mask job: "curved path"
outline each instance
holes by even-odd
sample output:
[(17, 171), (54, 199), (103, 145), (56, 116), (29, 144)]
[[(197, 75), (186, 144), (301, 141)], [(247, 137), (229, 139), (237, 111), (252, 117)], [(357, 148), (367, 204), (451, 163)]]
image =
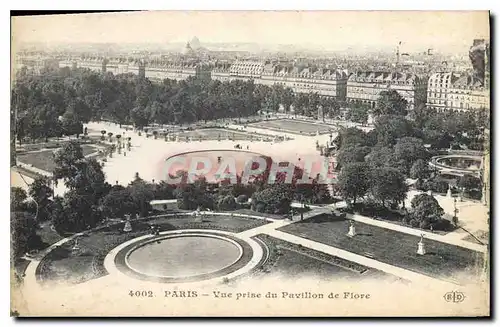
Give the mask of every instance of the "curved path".
[[(217, 230), (197, 229), (186, 229), (184, 230), (169, 231), (160, 233), (161, 236), (170, 235), (178, 235), (198, 233), (200, 234), (213, 232), (219, 234), (231, 236), (242, 240), (249, 244), (253, 251), (253, 256), (250, 261), (243, 267), (224, 276), (209, 279), (201, 281), (191, 282), (183, 282), (178, 284), (186, 284), (190, 286), (202, 286), (220, 283), (225, 278), (230, 279), (248, 273), (255, 268), (262, 258), (264, 253), (261, 246), (257, 242), (241, 233), (239, 234)], [(118, 269), (115, 264), (115, 259), (118, 253), (123, 249), (132, 244), (142, 240), (145, 240), (151, 237), (150, 235), (143, 235), (145, 236), (138, 237), (123, 243), (109, 252), (104, 261), (104, 267), (113, 278), (118, 278), (126, 283), (137, 283), (137, 279), (125, 274)], [(147, 284), (157, 284), (156, 282), (144, 281)]]
[[(454, 154), (448, 155), (442, 155), (433, 157), (429, 163), (430, 166), (441, 171), (443, 173), (458, 175), (460, 176), (464, 174), (476, 174), (480, 172), (482, 164), (482, 158), (478, 156)], [(461, 159), (474, 160), (479, 162), (479, 167), (469, 168), (464, 168), (456, 167), (444, 164), (439, 161), (446, 159), (450, 159), (452, 158), (457, 158)]]

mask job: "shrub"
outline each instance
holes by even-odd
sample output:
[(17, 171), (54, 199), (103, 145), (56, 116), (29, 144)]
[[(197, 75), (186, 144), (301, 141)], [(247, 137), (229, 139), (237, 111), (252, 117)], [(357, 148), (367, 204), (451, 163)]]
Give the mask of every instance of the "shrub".
[(424, 187), (421, 190), (425, 191), (430, 190), (437, 193), (446, 193), (448, 190), (449, 184), (445, 181), (441, 179), (431, 179), (433, 180), (429, 180), (424, 183)]
[(415, 219), (411, 219), (409, 222), (409, 225), (412, 227), (419, 227), (420, 223), (419, 220)]
[(421, 179), (418, 179), (415, 183), (414, 185), (417, 190), (420, 190), (426, 192), (428, 191), (428, 183)]
[(223, 197), (221, 197), (218, 202), (218, 206), (219, 210), (226, 211), (227, 211), (235, 210), (236, 206), (236, 203), (233, 196), (229, 195)]
[(247, 203), (249, 198), (246, 194), (242, 194), (237, 197), (237, 202), (240, 203)]
[(265, 204), (261, 202), (256, 202), (258, 203), (253, 203), (252, 205), (252, 209), (258, 212), (264, 212), (266, 208), (266, 205)]
[(454, 229), (452, 224), (449, 220), (445, 219), (440, 219), (438, 220), (432, 224), (433, 228), (433, 229), (438, 230), (446, 231), (450, 231)]
[(482, 198), (482, 191), (478, 190), (470, 190), (465, 192), (465, 196), (471, 199), (477, 200), (481, 200)]

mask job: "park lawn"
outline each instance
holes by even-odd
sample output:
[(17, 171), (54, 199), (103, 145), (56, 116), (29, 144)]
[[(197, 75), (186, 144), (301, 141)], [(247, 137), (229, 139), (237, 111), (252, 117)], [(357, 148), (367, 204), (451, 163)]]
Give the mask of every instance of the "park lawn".
[(302, 222), (297, 222), (281, 228), (279, 230), (308, 239), (329, 245), (360, 255), (366, 256), (385, 263), (438, 278), (459, 280), (465, 272), (477, 275), (484, 263), (484, 255), (479, 252), (429, 239), (425, 240), (427, 255), (421, 256), (416, 254), (417, 244), (420, 238), (416, 236), (357, 222), (355, 223), (357, 236), (353, 238), (346, 236), (349, 224), (348, 220), (340, 221), (333, 221), (315, 217)]
[(295, 244), (264, 234), (260, 234), (255, 237), (266, 244), (269, 249), (270, 253), (266, 269), (270, 275), (277, 275), (289, 279), (312, 278), (324, 281), (330, 281), (342, 279), (357, 280), (369, 278), (372, 279), (379, 279), (384, 278), (392, 281), (399, 280), (394, 276), (389, 275), (377, 270), (340, 258), (305, 247)]
[[(466, 237), (462, 238), (462, 240), (478, 244), (489, 244), (489, 233), (484, 231), (479, 230), (474, 233), (473, 233), (475, 237), (472, 237), (474, 236), (468, 234)], [(480, 242), (477, 241), (479, 240)]]
[(36, 168), (43, 170), (47, 172), (52, 172), (55, 167), (54, 160), (53, 156), (54, 150), (45, 150), (41, 151), (19, 154), (17, 156), (18, 161), (22, 162), (22, 163), (31, 165)]
[(330, 126), (325, 124), (319, 124), (302, 121), (298, 120), (282, 119), (278, 119), (276, 120), (263, 121), (257, 123), (249, 124), (250, 127), (261, 128), (273, 130), (277, 131), (288, 132), (296, 134), (315, 134), (318, 132), (322, 134), (335, 131), (334, 126)]
[[(40, 236), (42, 244), (44, 245), (44, 248), (47, 247), (63, 239), (64, 237), (59, 235), (58, 233), (51, 229), (51, 223), (52, 222), (48, 221), (40, 224), (40, 228), (37, 231), (37, 235)], [(39, 249), (39, 250), (43, 249), (43, 248)]]
[(242, 208), (234, 211), (233, 210), (234, 213), (245, 214), (255, 216), (281, 220), (282, 219), (286, 219), (287, 217), (287, 215), (283, 214), (275, 214), (263, 213), (249, 209), (243, 208)]
[(98, 229), (78, 238), (80, 250), (72, 252), (74, 241), (70, 241), (55, 249), (42, 259), (37, 272), (37, 278), (42, 281), (63, 281), (71, 283), (80, 283), (107, 275), (103, 265), (104, 259), (108, 252), (119, 245), (134, 238), (150, 233), (150, 224), (154, 224), (160, 227), (161, 231), (165, 231), (181, 229), (213, 229), (239, 232), (266, 224), (264, 220), (249, 219), (237, 217), (215, 216), (209, 216), (202, 222), (197, 222), (191, 217), (181, 218), (157, 217), (132, 222), (133, 231), (129, 233), (122, 232), (125, 223), (120, 223)]
[(173, 226), (176, 229), (212, 229), (221, 230), (238, 233), (267, 224), (268, 222), (262, 219), (256, 219), (240, 217), (206, 215), (201, 222), (196, 220), (196, 218), (188, 216), (184, 216), (177, 218), (166, 217), (160, 218), (154, 218), (148, 221), (148, 223), (157, 224), (161, 226), (165, 224)]
[[(49, 149), (35, 152), (21, 153), (17, 155), (18, 160), (23, 163), (32, 165), (34, 167), (51, 173), (55, 169), (54, 157), (54, 153), (58, 149)], [(91, 145), (85, 144), (81, 146), (82, 148), (83, 155), (86, 156), (97, 151), (97, 147)]]
[[(429, 232), (429, 229), (425, 230), (417, 227), (414, 227), (408, 224), (403, 222), (404, 215), (397, 210), (393, 210), (379, 206), (365, 205), (367, 204), (360, 202), (362, 203), (357, 203), (351, 208), (347, 208), (347, 207), (339, 209), (341, 212), (345, 212), (351, 214), (355, 214), (378, 220), (386, 221), (396, 225), (407, 227), (420, 230), (423, 232)], [(435, 228), (433, 231), (434, 234), (445, 235), (457, 229), (453, 224), (450, 224), (448, 230), (439, 229)], [(444, 214), (442, 219), (446, 219), (451, 222), (452, 216), (448, 214)]]

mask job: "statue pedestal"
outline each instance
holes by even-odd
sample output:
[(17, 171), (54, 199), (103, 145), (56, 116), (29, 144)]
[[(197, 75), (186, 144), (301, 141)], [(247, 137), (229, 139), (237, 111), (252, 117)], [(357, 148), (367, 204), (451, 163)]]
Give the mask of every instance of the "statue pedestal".
[(355, 226), (351, 225), (350, 227), (349, 225), (349, 230), (347, 234), (347, 236), (352, 237), (356, 236), (356, 233)]
[(126, 221), (125, 224), (123, 231), (126, 232), (130, 232), (132, 231), (132, 227), (130, 221)]
[(79, 239), (75, 240), (75, 242), (71, 250), (73, 251), (71, 252), (76, 252), (80, 250), (80, 248), (78, 240)]
[(426, 254), (425, 245), (421, 240), (418, 244), (417, 253), (419, 255), (424, 255)]

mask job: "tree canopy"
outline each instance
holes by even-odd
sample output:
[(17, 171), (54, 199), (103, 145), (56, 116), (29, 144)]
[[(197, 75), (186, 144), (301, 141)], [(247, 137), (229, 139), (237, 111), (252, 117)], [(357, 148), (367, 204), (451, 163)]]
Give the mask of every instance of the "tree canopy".
[(377, 116), (384, 115), (395, 115), (406, 116), (407, 113), (408, 103), (396, 90), (381, 91), (377, 100), (375, 108), (373, 110), (373, 114)]

